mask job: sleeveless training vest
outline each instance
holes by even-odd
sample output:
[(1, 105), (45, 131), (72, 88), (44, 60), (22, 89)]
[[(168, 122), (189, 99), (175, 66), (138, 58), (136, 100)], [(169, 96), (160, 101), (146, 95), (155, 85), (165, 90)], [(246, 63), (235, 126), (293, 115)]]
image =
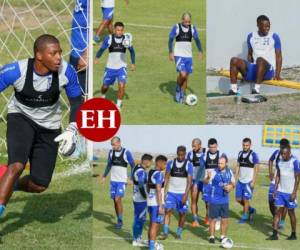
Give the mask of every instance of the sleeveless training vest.
[(176, 42), (192, 42), (192, 27), (190, 24), (188, 27), (188, 32), (184, 32), (182, 26), (182, 25), (180, 22), (178, 25), (179, 29), (179, 33), (177, 37), (176, 38)]

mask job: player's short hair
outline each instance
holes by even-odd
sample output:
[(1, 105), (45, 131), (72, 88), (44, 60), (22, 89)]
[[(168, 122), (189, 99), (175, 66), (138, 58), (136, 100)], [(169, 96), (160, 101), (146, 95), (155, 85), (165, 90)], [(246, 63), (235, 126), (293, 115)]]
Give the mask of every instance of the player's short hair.
[(180, 152), (186, 152), (186, 147), (182, 145), (181, 145), (177, 147), (177, 153)]
[(167, 157), (163, 155), (159, 155), (155, 158), (155, 162), (162, 161), (167, 162)]
[(182, 15), (182, 19), (184, 19), (188, 17), (190, 19), (192, 19), (192, 16), (190, 12), (184, 12)]
[(113, 138), (112, 136), (111, 143), (113, 143), (115, 141), (120, 142), (121, 142), (121, 141), (120, 137), (116, 136), (114, 136)]
[(208, 146), (213, 145), (218, 143), (216, 139), (214, 138), (210, 138), (208, 141)]
[(33, 48), (34, 52), (34, 56), (38, 51), (40, 51), (45, 48), (45, 45), (50, 44), (58, 44), (60, 43), (58, 39), (54, 36), (50, 34), (44, 34), (40, 36), (35, 40)]
[(152, 161), (153, 157), (152, 155), (148, 154), (143, 154), (141, 158), (141, 161), (146, 161), (144, 160)]
[(192, 143), (202, 144), (202, 143), (201, 139), (197, 138), (194, 138), (192, 141)]
[(284, 138), (282, 138), (279, 143), (281, 147), (285, 146), (286, 145), (290, 145), (290, 141), (288, 139)]
[(118, 22), (120, 21), (116, 22), (115, 21), (114, 28), (119, 27), (123, 27), (124, 29), (125, 26), (123, 22)]
[(252, 142), (250, 138), (247, 137), (243, 139), (243, 143), (249, 142), (251, 145)]
[(270, 19), (265, 15), (261, 15), (257, 17), (257, 24), (258, 24), (263, 21), (267, 21), (270, 22)]
[(286, 149), (290, 151), (291, 151), (291, 147), (289, 143), (288, 145), (285, 145), (281, 147), (281, 151), (285, 150)]

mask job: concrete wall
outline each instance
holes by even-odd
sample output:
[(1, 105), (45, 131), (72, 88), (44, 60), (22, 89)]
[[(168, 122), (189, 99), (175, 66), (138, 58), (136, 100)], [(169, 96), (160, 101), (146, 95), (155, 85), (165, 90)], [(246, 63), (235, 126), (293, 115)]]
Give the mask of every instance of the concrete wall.
[[(274, 148), (262, 147), (262, 136), (263, 126), (246, 125), (242, 126), (236, 125), (227, 125), (219, 126), (215, 125), (203, 126), (154, 126), (122, 126), (118, 134), (121, 138), (123, 145), (134, 152), (141, 152), (158, 153), (171, 154), (176, 152), (176, 147), (179, 145), (185, 145), (190, 151), (191, 145), (191, 140), (196, 137), (199, 137), (206, 148), (208, 139), (212, 137), (216, 138), (219, 143), (220, 150), (224, 152), (232, 159), (236, 157), (241, 147), (241, 142), (244, 137), (251, 137), (254, 150), (258, 152), (261, 160), (268, 160), (271, 154), (274, 150)], [(102, 143), (95, 143), (94, 149), (110, 149), (110, 141)], [(300, 150), (294, 150), (295, 154), (300, 157)]]
[(264, 14), (270, 18), (271, 22), (271, 30), (279, 34), (282, 42), (283, 56), (283, 63), (284, 67), (291, 66), (300, 65), (300, 53), (299, 46), (300, 34), (299, 30), (300, 18), (299, 12), (300, 8), (300, 0), (226, 0), (207, 0), (207, 68), (229, 68), (229, 61), (232, 56), (237, 56), (244, 57), (247, 52), (247, 47), (246, 40), (248, 33), (257, 30), (256, 23), (257, 16)]

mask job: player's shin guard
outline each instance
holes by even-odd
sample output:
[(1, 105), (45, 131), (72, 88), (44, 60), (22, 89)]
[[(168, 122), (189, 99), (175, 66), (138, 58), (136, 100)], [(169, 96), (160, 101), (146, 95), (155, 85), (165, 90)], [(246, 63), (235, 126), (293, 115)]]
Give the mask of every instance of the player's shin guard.
[(1, 203), (0, 208), (0, 218), (2, 216), (5, 210), (5, 205), (2, 205)]
[(169, 233), (169, 225), (168, 224), (164, 224), (163, 229), (163, 233), (166, 235), (170, 234)]

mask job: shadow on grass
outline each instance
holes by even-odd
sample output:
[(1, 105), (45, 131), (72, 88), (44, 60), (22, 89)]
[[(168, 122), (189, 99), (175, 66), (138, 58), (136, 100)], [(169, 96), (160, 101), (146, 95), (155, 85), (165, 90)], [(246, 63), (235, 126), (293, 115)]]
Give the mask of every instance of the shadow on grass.
[[(90, 218), (92, 214), (92, 194), (91, 192), (78, 189), (73, 190), (61, 193), (51, 193), (47, 194), (31, 195), (27, 197), (19, 197), (11, 200), (11, 201), (6, 209), (7, 213), (4, 217), (0, 219), (0, 224), (7, 224), (2, 228), (1, 233), (2, 236), (12, 233), (18, 230), (24, 226), (34, 222), (46, 223), (47, 224), (60, 222), (63, 218), (69, 214), (74, 212), (82, 203), (86, 203), (90, 206), (84, 211), (79, 213), (75, 213), (73, 219), (79, 221)], [(13, 212), (9, 212), (10, 207), (17, 206), (19, 202), (25, 202), (22, 213)]]
[[(174, 97), (175, 93), (176, 85), (177, 84), (176, 81), (167, 81), (169, 82), (164, 82), (159, 85), (160, 91), (165, 94), (169, 94), (170, 96)], [(187, 89), (190, 93), (194, 93), (193, 89), (192, 89), (189, 87), (187, 87)]]

